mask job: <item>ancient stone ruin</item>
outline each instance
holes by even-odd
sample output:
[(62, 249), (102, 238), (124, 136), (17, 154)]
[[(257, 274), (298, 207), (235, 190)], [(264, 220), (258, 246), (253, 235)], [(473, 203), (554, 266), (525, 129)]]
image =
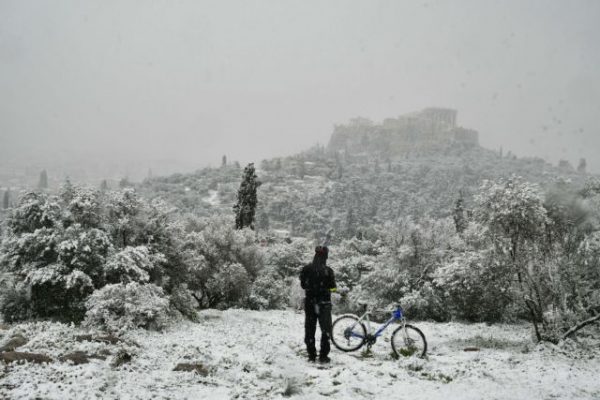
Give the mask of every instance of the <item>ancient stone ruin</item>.
[(366, 152), (393, 155), (400, 155), (416, 151), (424, 151), (441, 149), (453, 144), (468, 146), (477, 146), (479, 142), (479, 136), (477, 131), (460, 127), (456, 123), (457, 111), (452, 109), (438, 108), (427, 108), (421, 111), (403, 115), (396, 118), (387, 118), (380, 124), (376, 124), (367, 119), (361, 118), (352, 119), (348, 124), (335, 125), (327, 150), (334, 151), (343, 151), (354, 154), (358, 154)]

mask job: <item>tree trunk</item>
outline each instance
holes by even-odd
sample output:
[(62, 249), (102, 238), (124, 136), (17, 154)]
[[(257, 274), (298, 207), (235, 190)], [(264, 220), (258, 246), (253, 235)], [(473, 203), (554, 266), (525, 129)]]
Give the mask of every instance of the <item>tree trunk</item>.
[(533, 325), (536, 336), (538, 342), (542, 342), (542, 337), (539, 330), (537, 322), (536, 314), (534, 305), (531, 304), (533, 303), (530, 299), (526, 299), (525, 302), (530, 312)]

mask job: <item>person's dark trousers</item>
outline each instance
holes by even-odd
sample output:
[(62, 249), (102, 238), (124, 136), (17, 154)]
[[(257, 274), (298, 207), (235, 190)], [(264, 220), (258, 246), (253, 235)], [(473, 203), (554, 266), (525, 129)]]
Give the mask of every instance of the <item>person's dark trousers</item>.
[(315, 359), (316, 355), (315, 337), (317, 320), (319, 324), (321, 332), (320, 351), (319, 357), (322, 358), (327, 357), (330, 351), (330, 341), (332, 324), (331, 309), (331, 303), (318, 304), (318, 314), (313, 300), (307, 298), (305, 301), (305, 342), (309, 358)]

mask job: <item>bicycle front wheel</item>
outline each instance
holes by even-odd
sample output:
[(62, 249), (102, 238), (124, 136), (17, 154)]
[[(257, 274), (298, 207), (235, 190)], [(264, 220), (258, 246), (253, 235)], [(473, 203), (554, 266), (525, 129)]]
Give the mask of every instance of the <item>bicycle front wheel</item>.
[(391, 343), (394, 353), (399, 357), (417, 357), (422, 358), (426, 355), (427, 347), (427, 343), (424, 334), (417, 328), (411, 325), (407, 324), (399, 327), (392, 333)]
[(335, 320), (332, 326), (332, 341), (336, 348), (345, 352), (349, 352), (357, 350), (364, 344), (367, 332), (365, 327), (356, 316), (350, 315), (344, 315)]

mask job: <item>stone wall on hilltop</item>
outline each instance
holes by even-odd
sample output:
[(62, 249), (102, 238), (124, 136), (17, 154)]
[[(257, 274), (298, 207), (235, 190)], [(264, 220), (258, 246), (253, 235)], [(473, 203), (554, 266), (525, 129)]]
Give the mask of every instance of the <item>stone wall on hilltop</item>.
[(479, 140), (477, 131), (460, 127), (456, 125), (457, 110), (442, 108), (428, 108), (421, 111), (403, 115), (396, 118), (387, 118), (380, 124), (376, 124), (365, 118), (355, 118), (347, 124), (336, 125), (328, 146), (329, 151), (343, 151), (355, 154), (364, 152), (385, 154), (390, 156), (400, 155), (414, 151), (433, 150), (444, 147), (452, 143), (459, 143), (471, 146), (478, 146)]

